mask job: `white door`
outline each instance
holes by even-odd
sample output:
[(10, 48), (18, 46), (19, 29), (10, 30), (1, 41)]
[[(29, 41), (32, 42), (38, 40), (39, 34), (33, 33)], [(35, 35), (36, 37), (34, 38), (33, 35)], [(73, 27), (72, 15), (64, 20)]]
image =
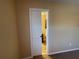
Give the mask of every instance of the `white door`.
[(39, 9), (30, 8), (29, 12), (30, 20), (30, 33), (31, 37), (30, 35), (31, 43), (31, 52), (32, 56), (42, 55), (42, 41), (41, 37), (40, 37), (42, 33), (42, 29), (41, 24), (42, 26), (41, 21), (41, 10)]

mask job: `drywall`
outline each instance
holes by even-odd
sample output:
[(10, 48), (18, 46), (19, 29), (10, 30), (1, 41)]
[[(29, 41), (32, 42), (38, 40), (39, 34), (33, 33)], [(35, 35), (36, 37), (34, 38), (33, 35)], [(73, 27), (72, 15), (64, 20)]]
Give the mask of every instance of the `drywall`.
[[(79, 48), (78, 44), (79, 46), (79, 36), (78, 38), (79, 32), (79, 22), (78, 24), (79, 20), (78, 21), (79, 17), (79, 13), (78, 9), (79, 11), (78, 7), (74, 6), (62, 6), (64, 7), (56, 8), (55, 7), (54, 13), (54, 17), (53, 18), (54, 24), (52, 24), (52, 20), (50, 23), (50, 25), (54, 25), (53, 26), (53, 28), (49, 30), (52, 31), (53, 29), (53, 32), (52, 32), (50, 37), (49, 37), (51, 41), (49, 42), (51, 43), (50, 47), (52, 47), (50, 50), (50, 52), (57, 52), (71, 49)], [(51, 36), (54, 35), (53, 37)]]
[(30, 24), (29, 26), (29, 19), (28, 21), (29, 17), (28, 19), (29, 15), (28, 11), (29, 13), (28, 8), (26, 11), (24, 7), (25, 7), (24, 4), (24, 2), (27, 2), (22, 0), (21, 2), (21, 0), (17, 0), (16, 2), (17, 4), (16, 9), (17, 7), (17, 20), (18, 24), (19, 28), (18, 26), (19, 32), (19, 38), (20, 42), (19, 40), (20, 52), (20, 57), (23, 58), (21, 57), (26, 57), (31, 56), (31, 50), (30, 46), (31, 48), (30, 43), (30, 28), (29, 30), (30, 26), (29, 28)]
[(36, 1), (28, 0), (30, 1), (24, 0), (18, 0), (17, 3), (18, 1), (17, 8), (18, 19), (19, 31), (20, 41), (21, 47), (20, 45), (21, 49), (20, 51), (21, 53), (21, 57), (27, 57), (31, 55), (30, 40), (30, 30), (29, 32), (30, 27), (28, 26), (30, 26), (29, 21), (29, 8), (42, 8), (51, 10), (49, 12), (49, 29), (48, 33), (49, 32), (48, 34), (49, 40), (48, 39), (49, 44), (48, 42), (49, 48), (49, 53), (54, 52), (62, 51), (64, 50), (68, 50), (76, 48), (79, 48), (78, 43), (79, 40), (77, 39), (79, 38), (78, 35), (79, 34), (78, 31), (78, 24), (79, 26), (78, 21), (79, 17), (78, 19), (78, 13), (77, 15), (78, 11), (78, 7), (76, 6), (70, 5), (66, 4), (68, 5), (60, 4), (55, 4), (51, 2), (47, 2), (43, 1), (42, 2), (40, 1)]
[(15, 0), (0, 0), (0, 59), (19, 59), (19, 54), (18, 41), (17, 29), (16, 24), (16, 17), (15, 4)]

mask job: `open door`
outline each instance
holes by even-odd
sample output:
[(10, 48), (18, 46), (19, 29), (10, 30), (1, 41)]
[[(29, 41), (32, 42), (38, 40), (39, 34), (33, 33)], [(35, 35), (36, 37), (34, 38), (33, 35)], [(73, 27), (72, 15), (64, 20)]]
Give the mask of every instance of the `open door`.
[(29, 12), (30, 20), (30, 33), (31, 37), (30, 35), (31, 43), (31, 52), (32, 56), (42, 55), (42, 40), (40, 36), (41, 36), (42, 32), (42, 28), (41, 25), (42, 27), (41, 20), (41, 10), (39, 9), (30, 8)]

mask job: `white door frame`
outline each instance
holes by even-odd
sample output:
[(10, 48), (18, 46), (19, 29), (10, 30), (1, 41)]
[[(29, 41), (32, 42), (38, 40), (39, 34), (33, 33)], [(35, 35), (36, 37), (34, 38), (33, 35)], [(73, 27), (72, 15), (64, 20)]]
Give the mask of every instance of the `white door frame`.
[[(30, 10), (35, 9), (39, 10), (38, 9), (41, 11), (47, 11), (48, 13), (47, 25), (46, 36), (46, 45), (47, 53), (49, 56), (49, 50), (48, 45), (49, 47), (48, 42), (48, 37), (49, 39), (48, 35), (49, 29), (49, 23), (48, 25), (49, 21), (48, 23), (49, 17), (49, 9), (45, 9), (35, 8), (29, 8), (29, 21), (31, 24), (31, 19)], [(30, 24), (30, 39), (31, 51), (31, 56), (33, 57), (34, 56), (32, 52), (33, 51), (32, 48), (33, 50), (32, 45), (32, 41), (33, 43), (32, 38), (32, 37), (31, 33), (32, 35), (31, 26)], [(41, 43), (42, 45), (42, 42)]]

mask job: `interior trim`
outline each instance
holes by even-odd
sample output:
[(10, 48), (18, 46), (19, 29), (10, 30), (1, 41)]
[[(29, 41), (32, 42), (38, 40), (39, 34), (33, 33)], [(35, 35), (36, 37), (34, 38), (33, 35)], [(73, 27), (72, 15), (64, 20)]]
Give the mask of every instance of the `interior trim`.
[(61, 53), (73, 51), (79, 50), (79, 48), (75, 48), (75, 49), (63, 50), (64, 51), (52, 52), (48, 54), (51, 55), (52, 55)]
[(34, 57), (32, 56), (28, 57), (22, 58), (20, 59), (30, 59)]

